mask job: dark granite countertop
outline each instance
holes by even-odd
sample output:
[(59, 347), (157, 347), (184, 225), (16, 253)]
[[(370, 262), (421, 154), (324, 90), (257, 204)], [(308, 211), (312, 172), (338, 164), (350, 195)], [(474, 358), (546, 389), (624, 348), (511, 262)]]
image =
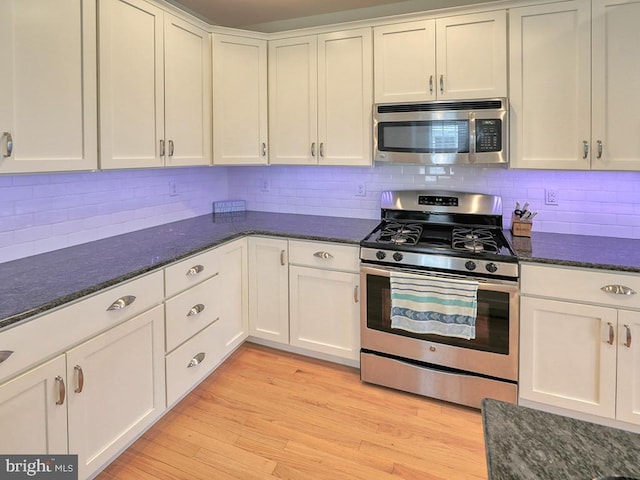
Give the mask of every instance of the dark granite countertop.
[(356, 244), (378, 225), (379, 220), (373, 220), (290, 214), (282, 214), (246, 211), (219, 215), (206, 215), (133, 232), (0, 264), (0, 330), (20, 321), (168, 264), (212, 247), (243, 236), (252, 234)]
[(640, 273), (640, 240), (609, 237), (533, 232), (531, 238), (523, 237), (510, 237), (511, 242), (521, 262), (532, 262), (619, 271), (636, 272)]
[[(375, 228), (379, 220), (246, 211), (215, 216), (205, 215), (112, 237), (0, 264), (0, 329), (59, 306), (233, 239), (252, 234), (356, 244)], [(532, 238), (512, 237), (509, 232), (505, 232), (512, 243), (520, 261), (545, 263), (622, 271), (640, 272), (640, 240), (533, 232)]]
[(604, 476), (625, 476), (640, 479), (640, 435), (621, 430), (494, 400), (484, 399), (482, 409), (489, 480), (590, 480)]

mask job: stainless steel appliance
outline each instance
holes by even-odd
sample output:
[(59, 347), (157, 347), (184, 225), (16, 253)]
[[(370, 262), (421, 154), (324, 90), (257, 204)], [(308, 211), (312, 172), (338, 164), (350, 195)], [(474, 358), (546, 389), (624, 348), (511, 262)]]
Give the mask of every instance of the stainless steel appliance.
[(506, 98), (450, 101), (436, 101), (424, 103), (375, 104), (373, 129), (375, 160), (379, 162), (444, 165), (459, 164), (504, 164), (508, 162), (508, 103)]
[[(501, 197), (463, 192), (410, 190), (382, 192), (381, 201), (382, 222), (360, 243), (362, 300), (361, 315), (361, 380), (368, 382), (475, 407), (486, 397), (513, 402), (517, 400), (518, 354), (518, 261), (502, 231), (502, 204)], [(409, 272), (423, 277), (439, 279), (452, 284), (462, 279), (477, 283), (477, 314), (475, 318), (475, 338), (468, 339), (432, 334), (415, 333), (391, 327), (391, 276), (393, 272)]]

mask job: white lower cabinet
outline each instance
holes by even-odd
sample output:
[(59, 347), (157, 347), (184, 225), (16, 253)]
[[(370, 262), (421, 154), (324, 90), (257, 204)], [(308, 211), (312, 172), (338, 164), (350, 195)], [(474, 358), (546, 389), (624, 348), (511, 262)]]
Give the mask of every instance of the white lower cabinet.
[(0, 435), (0, 451), (4, 454), (67, 454), (67, 411), (65, 399), (65, 356), (61, 355), (5, 383), (0, 386), (0, 423), (5, 434)]
[(538, 406), (562, 409), (563, 413), (577, 412), (602, 423), (619, 422), (640, 425), (640, 350), (633, 339), (640, 338), (640, 311), (636, 311), (638, 301), (635, 297), (640, 293), (640, 277), (621, 273), (532, 265), (522, 265), (521, 325), (519, 394), (521, 403), (533, 402)]
[(249, 241), (249, 274), (250, 296), (249, 303), (250, 333), (253, 338), (304, 349), (302, 353), (323, 354), (328, 358), (345, 360), (351, 364), (357, 364), (359, 357), (359, 270), (358, 247), (321, 242), (252, 237)]

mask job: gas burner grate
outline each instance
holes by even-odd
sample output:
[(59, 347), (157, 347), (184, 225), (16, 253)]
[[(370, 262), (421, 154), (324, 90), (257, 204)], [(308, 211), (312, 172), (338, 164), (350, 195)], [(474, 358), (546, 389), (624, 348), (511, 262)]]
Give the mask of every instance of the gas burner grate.
[(452, 234), (452, 249), (460, 251), (466, 251), (474, 253), (499, 253), (499, 246), (491, 229), (481, 228), (471, 228), (455, 227)]
[(416, 245), (420, 239), (422, 232), (422, 226), (419, 224), (411, 224), (395, 223), (387, 223), (381, 230), (379, 235), (377, 241), (383, 243), (399, 244), (404, 245)]

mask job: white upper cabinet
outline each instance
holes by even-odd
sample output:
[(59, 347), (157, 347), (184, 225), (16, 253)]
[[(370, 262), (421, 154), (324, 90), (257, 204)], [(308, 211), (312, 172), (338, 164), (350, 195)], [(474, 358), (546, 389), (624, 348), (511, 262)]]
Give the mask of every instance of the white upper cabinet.
[(0, 173), (82, 170), (89, 170), (97, 167), (96, 32), (96, 19), (95, 2), (88, 0), (1, 0), (0, 5), (0, 52), (2, 104), (0, 111)]
[(267, 45), (265, 40), (246, 38), (227, 35), (213, 34), (213, 163), (229, 165), (247, 165), (266, 164), (268, 157), (267, 132)]
[(269, 42), (269, 118), (271, 150), (270, 164), (345, 165), (371, 165), (372, 58), (372, 29), (364, 28), (327, 34), (274, 40)]
[(102, 168), (157, 167), (167, 165), (197, 165), (210, 163), (210, 122), (209, 118), (210, 66), (210, 45), (207, 32), (175, 18), (143, 0), (102, 0), (100, 4), (99, 18), (100, 80), (100, 148)]
[(593, 69), (592, 86), (593, 97), (592, 104), (591, 168), (599, 170), (640, 170), (640, 136), (637, 131), (640, 120), (640, 63), (637, 58), (640, 51), (640, 0), (593, 0), (592, 35), (592, 65)]
[(636, 130), (640, 115), (640, 64), (633, 60), (640, 48), (640, 32), (637, 27), (640, 17), (640, 1), (576, 0), (559, 3), (512, 9), (510, 15), (511, 165), (517, 168), (623, 170), (640, 170), (640, 145)]
[(375, 101), (381, 103), (459, 99), (469, 99), (507, 96), (507, 40), (506, 11), (496, 11), (374, 27), (374, 41), (375, 69), (374, 73)]

